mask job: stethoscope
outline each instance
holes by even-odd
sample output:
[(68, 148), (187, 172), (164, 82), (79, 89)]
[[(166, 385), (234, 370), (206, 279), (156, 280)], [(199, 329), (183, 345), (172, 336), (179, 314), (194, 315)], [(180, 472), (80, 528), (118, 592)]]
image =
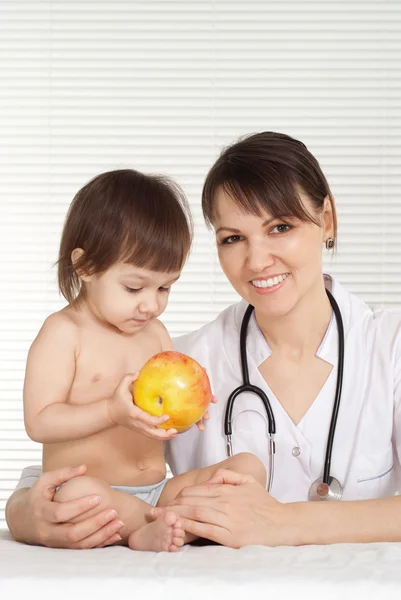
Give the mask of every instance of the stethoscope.
[[(343, 492), (342, 487), (338, 480), (330, 475), (331, 462), (333, 443), (341, 397), (344, 362), (344, 331), (341, 313), (338, 305), (332, 294), (326, 289), (327, 294), (336, 318), (338, 333), (338, 359), (337, 378), (335, 396), (327, 442), (323, 473), (323, 477), (318, 478), (311, 486), (309, 492), (309, 500), (340, 500)], [(245, 392), (250, 392), (257, 395), (262, 400), (268, 419), (269, 463), (269, 470), (267, 482), (267, 491), (270, 492), (272, 487), (274, 474), (274, 463), (275, 445), (274, 438), (276, 431), (275, 418), (268, 397), (262, 389), (250, 383), (246, 347), (246, 340), (249, 321), (254, 308), (251, 304), (246, 309), (242, 322), (240, 333), (240, 350), (241, 366), (243, 383), (232, 392), (228, 399), (225, 414), (225, 421), (224, 426), (227, 445), (227, 457), (233, 456), (232, 438), (232, 413), (236, 397)]]

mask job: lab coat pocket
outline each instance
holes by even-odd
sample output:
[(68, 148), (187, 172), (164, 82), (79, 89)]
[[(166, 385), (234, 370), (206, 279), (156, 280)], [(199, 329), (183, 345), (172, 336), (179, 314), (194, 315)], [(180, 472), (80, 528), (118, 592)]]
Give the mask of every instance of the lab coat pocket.
[(394, 491), (393, 474), (394, 466), (393, 448), (391, 444), (381, 452), (370, 454), (362, 454), (359, 459), (358, 463), (357, 478), (357, 494), (359, 500), (378, 498), (393, 495)]

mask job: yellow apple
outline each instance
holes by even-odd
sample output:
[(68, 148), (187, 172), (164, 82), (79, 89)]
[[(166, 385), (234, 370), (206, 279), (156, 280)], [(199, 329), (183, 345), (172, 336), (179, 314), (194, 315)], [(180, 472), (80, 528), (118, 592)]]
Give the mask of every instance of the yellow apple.
[(157, 354), (150, 358), (141, 369), (133, 387), (133, 398), (136, 405), (143, 410), (154, 416), (169, 415), (170, 419), (159, 427), (167, 429), (173, 428), (179, 431), (183, 431), (201, 419), (207, 411), (212, 398), (211, 386), (206, 372), (197, 361), (186, 355), (175, 351), (166, 351)]

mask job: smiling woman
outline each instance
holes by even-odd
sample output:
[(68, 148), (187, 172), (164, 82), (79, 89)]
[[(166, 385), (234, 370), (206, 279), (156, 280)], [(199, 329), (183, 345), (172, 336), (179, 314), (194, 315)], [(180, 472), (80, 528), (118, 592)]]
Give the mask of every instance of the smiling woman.
[[(264, 315), (278, 317), (291, 311), (296, 303), (309, 291), (312, 284), (321, 286), (321, 277), (322, 261), (321, 244), (327, 239), (333, 237), (333, 213), (329, 199), (323, 202), (322, 208), (316, 209), (304, 192), (300, 194), (302, 205), (307, 213), (312, 215), (315, 221), (301, 219), (289, 214), (283, 216), (264, 219), (253, 213), (244, 212), (224, 189), (220, 188), (216, 196), (216, 204), (214, 222), (220, 263), (225, 274), (239, 295), (250, 303), (262, 310)], [(285, 286), (286, 292), (280, 294), (276, 293)], [(271, 212), (268, 201), (265, 214)]]
[[(276, 423), (275, 475), (271, 493), (251, 474), (222, 469), (201, 485), (187, 486), (167, 505), (189, 534), (205, 537), (222, 544), (238, 547), (248, 544), (287, 545), (401, 540), (401, 497), (394, 494), (401, 489), (401, 315), (387, 310), (374, 310), (344, 289), (336, 279), (322, 273), (322, 249), (332, 249), (337, 239), (337, 223), (334, 199), (318, 163), (303, 143), (283, 134), (265, 132), (247, 137), (225, 149), (208, 174), (203, 191), (203, 208), (206, 221), (214, 229), (220, 262), (226, 276), (243, 299), (201, 329), (173, 341), (175, 349), (195, 358), (207, 371), (218, 403), (211, 406), (206, 432), (194, 427), (168, 441), (167, 458), (174, 475), (222, 462), (227, 455), (223, 424), (229, 394), (242, 383), (240, 352), (241, 321), (250, 303), (254, 308), (249, 324), (246, 346), (250, 381), (262, 389), (270, 400)], [(234, 449), (241, 461), (244, 452), (256, 455), (269, 471), (270, 459), (265, 410), (259, 398), (249, 391), (238, 396), (232, 414)], [(308, 502), (309, 489), (325, 470), (327, 444), (339, 370), (339, 326), (326, 290), (331, 293), (341, 314), (345, 338), (343, 386), (331, 461), (331, 473), (343, 486), (342, 502)], [(43, 491), (43, 479), (29, 492), (20, 489), (9, 502), (9, 521), (12, 528), (24, 522), (34, 501), (48, 508), (51, 503)], [(63, 530), (51, 527), (45, 517), (30, 525), (21, 539), (39, 539), (39, 532), (49, 529), (62, 545), (67, 545)], [(97, 529), (81, 544), (108, 543)], [(159, 518), (168, 507), (158, 505), (152, 513)], [(256, 466), (245, 464), (245, 472)], [(94, 524), (82, 518), (87, 527)]]
[[(206, 221), (215, 229), (220, 262), (225, 274), (239, 295), (252, 304), (260, 304), (257, 297), (268, 295), (261, 306), (264, 313), (278, 316), (291, 310), (295, 304), (317, 279), (321, 280), (322, 260), (321, 243), (329, 239), (337, 239), (337, 220), (334, 200), (326, 179), (316, 159), (307, 150), (304, 144), (285, 135), (268, 132), (248, 137), (224, 151), (210, 171), (203, 188), (202, 203)], [(275, 294), (284, 284), (286, 288), (286, 294)]]
[[(301, 142), (282, 134), (266, 132), (246, 137), (223, 151), (206, 178), (202, 199), (205, 221), (214, 229), (221, 267), (243, 301), (197, 332), (174, 341), (176, 348), (193, 356), (207, 366), (218, 400), (204, 439), (192, 431), (170, 442), (170, 463), (176, 471), (222, 456), (225, 448), (221, 427), (230, 393), (242, 382), (239, 352), (239, 330), (248, 304), (255, 306), (246, 341), (251, 382), (260, 387), (270, 399), (276, 422), (276, 470), (271, 496), (262, 492), (252, 479), (222, 471), (205, 486), (182, 491), (174, 507), (188, 530), (227, 545), (252, 543), (272, 545), (348, 541), (401, 540), (400, 499), (391, 497), (400, 488), (401, 428), (401, 315), (383, 310), (373, 311), (322, 271), (322, 247), (332, 250), (337, 240), (337, 221), (334, 198), (318, 162)], [(345, 365), (342, 395), (334, 441), (331, 473), (343, 484), (343, 503), (307, 503), (311, 486), (323, 474), (339, 365), (339, 329), (326, 290), (332, 292), (345, 328)], [(249, 392), (237, 397), (233, 418), (234, 451), (253, 451), (269, 469), (270, 459), (264, 408), (259, 398)]]

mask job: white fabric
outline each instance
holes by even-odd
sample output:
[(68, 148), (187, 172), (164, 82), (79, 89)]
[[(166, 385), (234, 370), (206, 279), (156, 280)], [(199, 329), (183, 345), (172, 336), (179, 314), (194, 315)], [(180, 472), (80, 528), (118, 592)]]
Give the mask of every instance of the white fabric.
[(41, 466), (33, 465), (25, 468), (23, 470), (17, 485), (15, 489), (28, 488), (32, 487), (32, 486), (41, 475), (42, 474), (42, 470)]
[[(358, 298), (348, 292), (336, 281), (325, 275), (326, 286), (330, 288), (339, 305), (344, 323), (345, 339), (345, 356), (343, 390), (334, 442), (331, 473), (344, 485), (343, 500), (367, 499), (393, 495), (400, 487), (401, 425), (401, 314), (384, 309), (372, 310)], [(338, 337), (336, 321), (334, 317), (316, 355), (334, 365), (330, 376), (310, 408), (296, 427), (271, 391), (258, 370), (258, 366), (269, 356), (270, 350), (253, 316), (249, 325), (247, 341), (250, 381), (264, 390), (270, 399), (276, 422), (275, 476), (271, 494), (282, 502), (307, 500), (310, 484), (322, 475), (327, 438), (332, 411), (337, 373)], [(242, 381), (239, 350), (239, 331), (246, 303), (243, 301), (225, 310), (216, 320), (197, 331), (174, 340), (175, 349), (193, 356), (208, 371), (218, 403), (210, 407), (210, 417), (205, 433), (192, 428), (169, 443), (168, 460), (174, 474), (216, 463), (226, 458), (226, 446), (224, 433), (224, 415), (228, 396)], [(233, 436), (234, 452), (248, 451), (255, 454), (268, 466), (267, 420), (261, 400), (253, 394), (243, 394), (237, 398), (233, 412)]]
[(5, 600), (24, 597), (30, 600), (53, 600), (93, 598), (99, 600), (121, 599), (162, 600), (192, 599), (231, 600), (248, 598), (254, 600), (289, 598), (296, 600), (311, 600), (322, 597), (326, 600), (375, 600), (379, 599), (398, 600), (401, 596), (401, 543), (343, 544), (339, 545), (271, 548), (252, 546), (237, 550), (216, 546), (198, 548), (186, 546), (177, 554), (137, 552), (121, 547), (82, 551), (60, 550), (27, 546), (12, 541), (8, 533), (0, 531), (0, 597)]

